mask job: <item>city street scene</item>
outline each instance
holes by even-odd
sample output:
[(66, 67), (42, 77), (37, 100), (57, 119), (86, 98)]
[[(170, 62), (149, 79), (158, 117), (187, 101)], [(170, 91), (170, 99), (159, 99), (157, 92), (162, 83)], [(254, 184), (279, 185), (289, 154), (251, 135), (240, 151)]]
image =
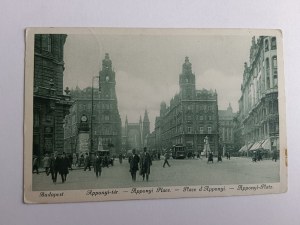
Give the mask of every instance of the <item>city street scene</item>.
[(278, 34), (268, 35), (246, 32), (222, 35), (222, 33), (173, 31), (136, 29), (132, 30), (114, 29), (110, 32), (80, 33), (76, 32), (56, 33), (38, 33), (34, 35), (34, 49), (32, 129), (32, 191), (79, 190), (113, 188), (153, 187), (276, 183), (280, 183), (280, 147), (278, 86), (279, 78), (277, 58)]

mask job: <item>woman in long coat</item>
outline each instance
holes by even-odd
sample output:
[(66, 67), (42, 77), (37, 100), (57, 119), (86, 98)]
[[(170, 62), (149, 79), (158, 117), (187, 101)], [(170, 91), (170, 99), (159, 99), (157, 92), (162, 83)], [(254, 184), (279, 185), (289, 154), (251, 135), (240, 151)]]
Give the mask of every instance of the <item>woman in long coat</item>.
[(150, 168), (152, 164), (152, 160), (150, 155), (147, 151), (147, 150), (146, 146), (144, 149), (144, 153), (142, 153), (140, 160), (140, 170), (142, 177), (143, 175), (143, 181), (145, 177), (146, 175), (146, 179), (147, 181), (149, 180)]
[(69, 174), (69, 169), (67, 169), (71, 166), (70, 165), (69, 161), (64, 152), (63, 152), (60, 161), (59, 159), (59, 164), (58, 168), (59, 174), (60, 174), (62, 179), (62, 183), (64, 183), (66, 180), (68, 172)]

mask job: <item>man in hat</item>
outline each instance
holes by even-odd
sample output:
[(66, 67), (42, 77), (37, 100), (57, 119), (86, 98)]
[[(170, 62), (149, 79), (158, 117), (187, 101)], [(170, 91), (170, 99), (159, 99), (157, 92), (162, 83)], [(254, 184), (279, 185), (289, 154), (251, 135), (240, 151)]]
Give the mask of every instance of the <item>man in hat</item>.
[(102, 167), (102, 159), (99, 154), (98, 152), (96, 155), (96, 156), (94, 164), (94, 168), (96, 175), (97, 179), (100, 175), (101, 177)]
[(150, 155), (147, 151), (147, 149), (145, 146), (144, 151), (141, 156), (140, 164), (141, 174), (143, 178), (143, 182), (146, 175), (146, 181), (148, 181), (149, 180), (150, 168), (152, 164), (152, 160)]
[(57, 176), (59, 169), (60, 159), (57, 152), (53, 152), (55, 153), (51, 155), (50, 162), (50, 171), (52, 180), (55, 185), (57, 180)]
[(131, 155), (129, 160), (130, 164), (130, 172), (132, 177), (132, 181), (136, 182), (136, 173), (139, 169), (139, 163), (140, 159), (138, 155), (137, 156), (136, 151), (134, 148), (132, 151), (132, 155)]
[(91, 161), (90, 157), (88, 153), (87, 152), (84, 160), (84, 170), (85, 172), (88, 167), (90, 172), (91, 170)]
[(164, 160), (163, 168), (164, 168), (166, 164), (170, 167), (170, 165), (168, 161), (170, 157), (170, 155), (169, 151), (166, 151), (165, 155), (163, 156), (165, 157)]
[(63, 184), (66, 181), (67, 175), (69, 172), (68, 168), (70, 167), (69, 163), (69, 159), (66, 156), (65, 152), (64, 151), (61, 155), (61, 157), (59, 161), (59, 164), (58, 169), (61, 176), (62, 182)]
[(32, 164), (33, 168), (32, 170), (33, 174), (35, 170), (37, 174), (39, 174), (38, 165), (38, 160), (37, 156), (33, 155), (33, 159)]

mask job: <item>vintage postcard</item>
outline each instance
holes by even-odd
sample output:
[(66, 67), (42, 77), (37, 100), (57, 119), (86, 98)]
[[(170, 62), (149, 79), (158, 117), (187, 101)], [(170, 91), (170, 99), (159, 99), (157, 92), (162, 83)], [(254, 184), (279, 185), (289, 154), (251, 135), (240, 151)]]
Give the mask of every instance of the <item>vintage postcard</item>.
[(26, 33), (25, 104), (24, 129), (24, 202), (29, 203), (48, 203), (194, 197), (269, 194), (287, 192), (287, 158), (282, 34), (280, 30), (226, 29), (150, 29), (96, 28), (28, 28)]

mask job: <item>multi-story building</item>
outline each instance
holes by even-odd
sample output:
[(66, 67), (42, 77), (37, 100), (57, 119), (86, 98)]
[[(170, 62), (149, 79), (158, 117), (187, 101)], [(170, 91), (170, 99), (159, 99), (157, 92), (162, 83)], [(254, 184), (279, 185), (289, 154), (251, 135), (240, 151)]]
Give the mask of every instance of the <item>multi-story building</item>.
[(200, 152), (204, 150), (205, 140), (208, 139), (208, 143), (211, 151), (217, 153), (219, 146), (218, 110), (218, 103), (216, 91), (208, 90), (204, 89), (200, 90), (196, 90), (195, 85), (195, 75), (192, 71), (192, 65), (187, 56), (182, 67), (182, 72), (179, 77), (180, 92), (173, 97), (170, 102), (170, 105), (167, 107), (166, 103), (162, 102), (160, 106), (160, 116), (156, 118), (155, 131), (155, 144), (159, 150), (168, 149), (175, 145), (180, 144), (186, 147), (188, 151)]
[(260, 36), (257, 40), (257, 42), (253, 36), (250, 52), (250, 64), (245, 63), (244, 67), (243, 82), (241, 86), (242, 95), (239, 100), (239, 118), (243, 133), (242, 134), (244, 145), (241, 149), (243, 151), (252, 151), (257, 149), (278, 150), (279, 144), (279, 125), (278, 102), (278, 84), (277, 61), (277, 50), (276, 37), (264, 36)]
[(223, 150), (223, 152), (228, 151), (232, 152), (235, 150), (234, 141), (234, 134), (233, 130), (234, 126), (234, 118), (236, 115), (233, 111), (231, 105), (229, 104), (228, 108), (225, 110), (219, 110), (218, 115), (219, 113), (219, 125), (220, 145), (222, 146)]
[[(80, 122), (81, 115), (86, 115), (90, 124), (90, 131), (92, 136), (93, 144), (91, 151), (96, 151), (100, 143), (104, 149), (112, 149), (116, 152), (121, 151), (121, 118), (118, 109), (117, 98), (115, 88), (116, 82), (115, 77), (115, 73), (112, 69), (112, 62), (110, 59), (108, 54), (106, 52), (105, 57), (102, 61), (102, 69), (99, 73), (99, 84), (100, 88), (93, 88), (93, 93), (91, 87), (81, 90), (77, 88), (71, 91), (71, 95), (75, 102), (71, 107), (70, 114), (66, 119), (65, 134), (65, 150), (68, 152), (75, 152), (77, 148), (77, 143), (78, 129)], [(93, 120), (91, 123), (91, 115), (93, 111)], [(93, 103), (93, 109), (92, 106), (92, 101)]]
[(39, 156), (56, 151), (62, 152), (64, 148), (64, 133), (63, 129), (64, 117), (69, 111), (71, 104), (68, 88), (66, 91), (67, 96), (63, 94), (63, 82), (64, 62), (63, 58), (64, 54), (64, 46), (67, 36), (62, 34), (35, 34), (34, 53), (34, 82), (33, 105), (33, 154)]

